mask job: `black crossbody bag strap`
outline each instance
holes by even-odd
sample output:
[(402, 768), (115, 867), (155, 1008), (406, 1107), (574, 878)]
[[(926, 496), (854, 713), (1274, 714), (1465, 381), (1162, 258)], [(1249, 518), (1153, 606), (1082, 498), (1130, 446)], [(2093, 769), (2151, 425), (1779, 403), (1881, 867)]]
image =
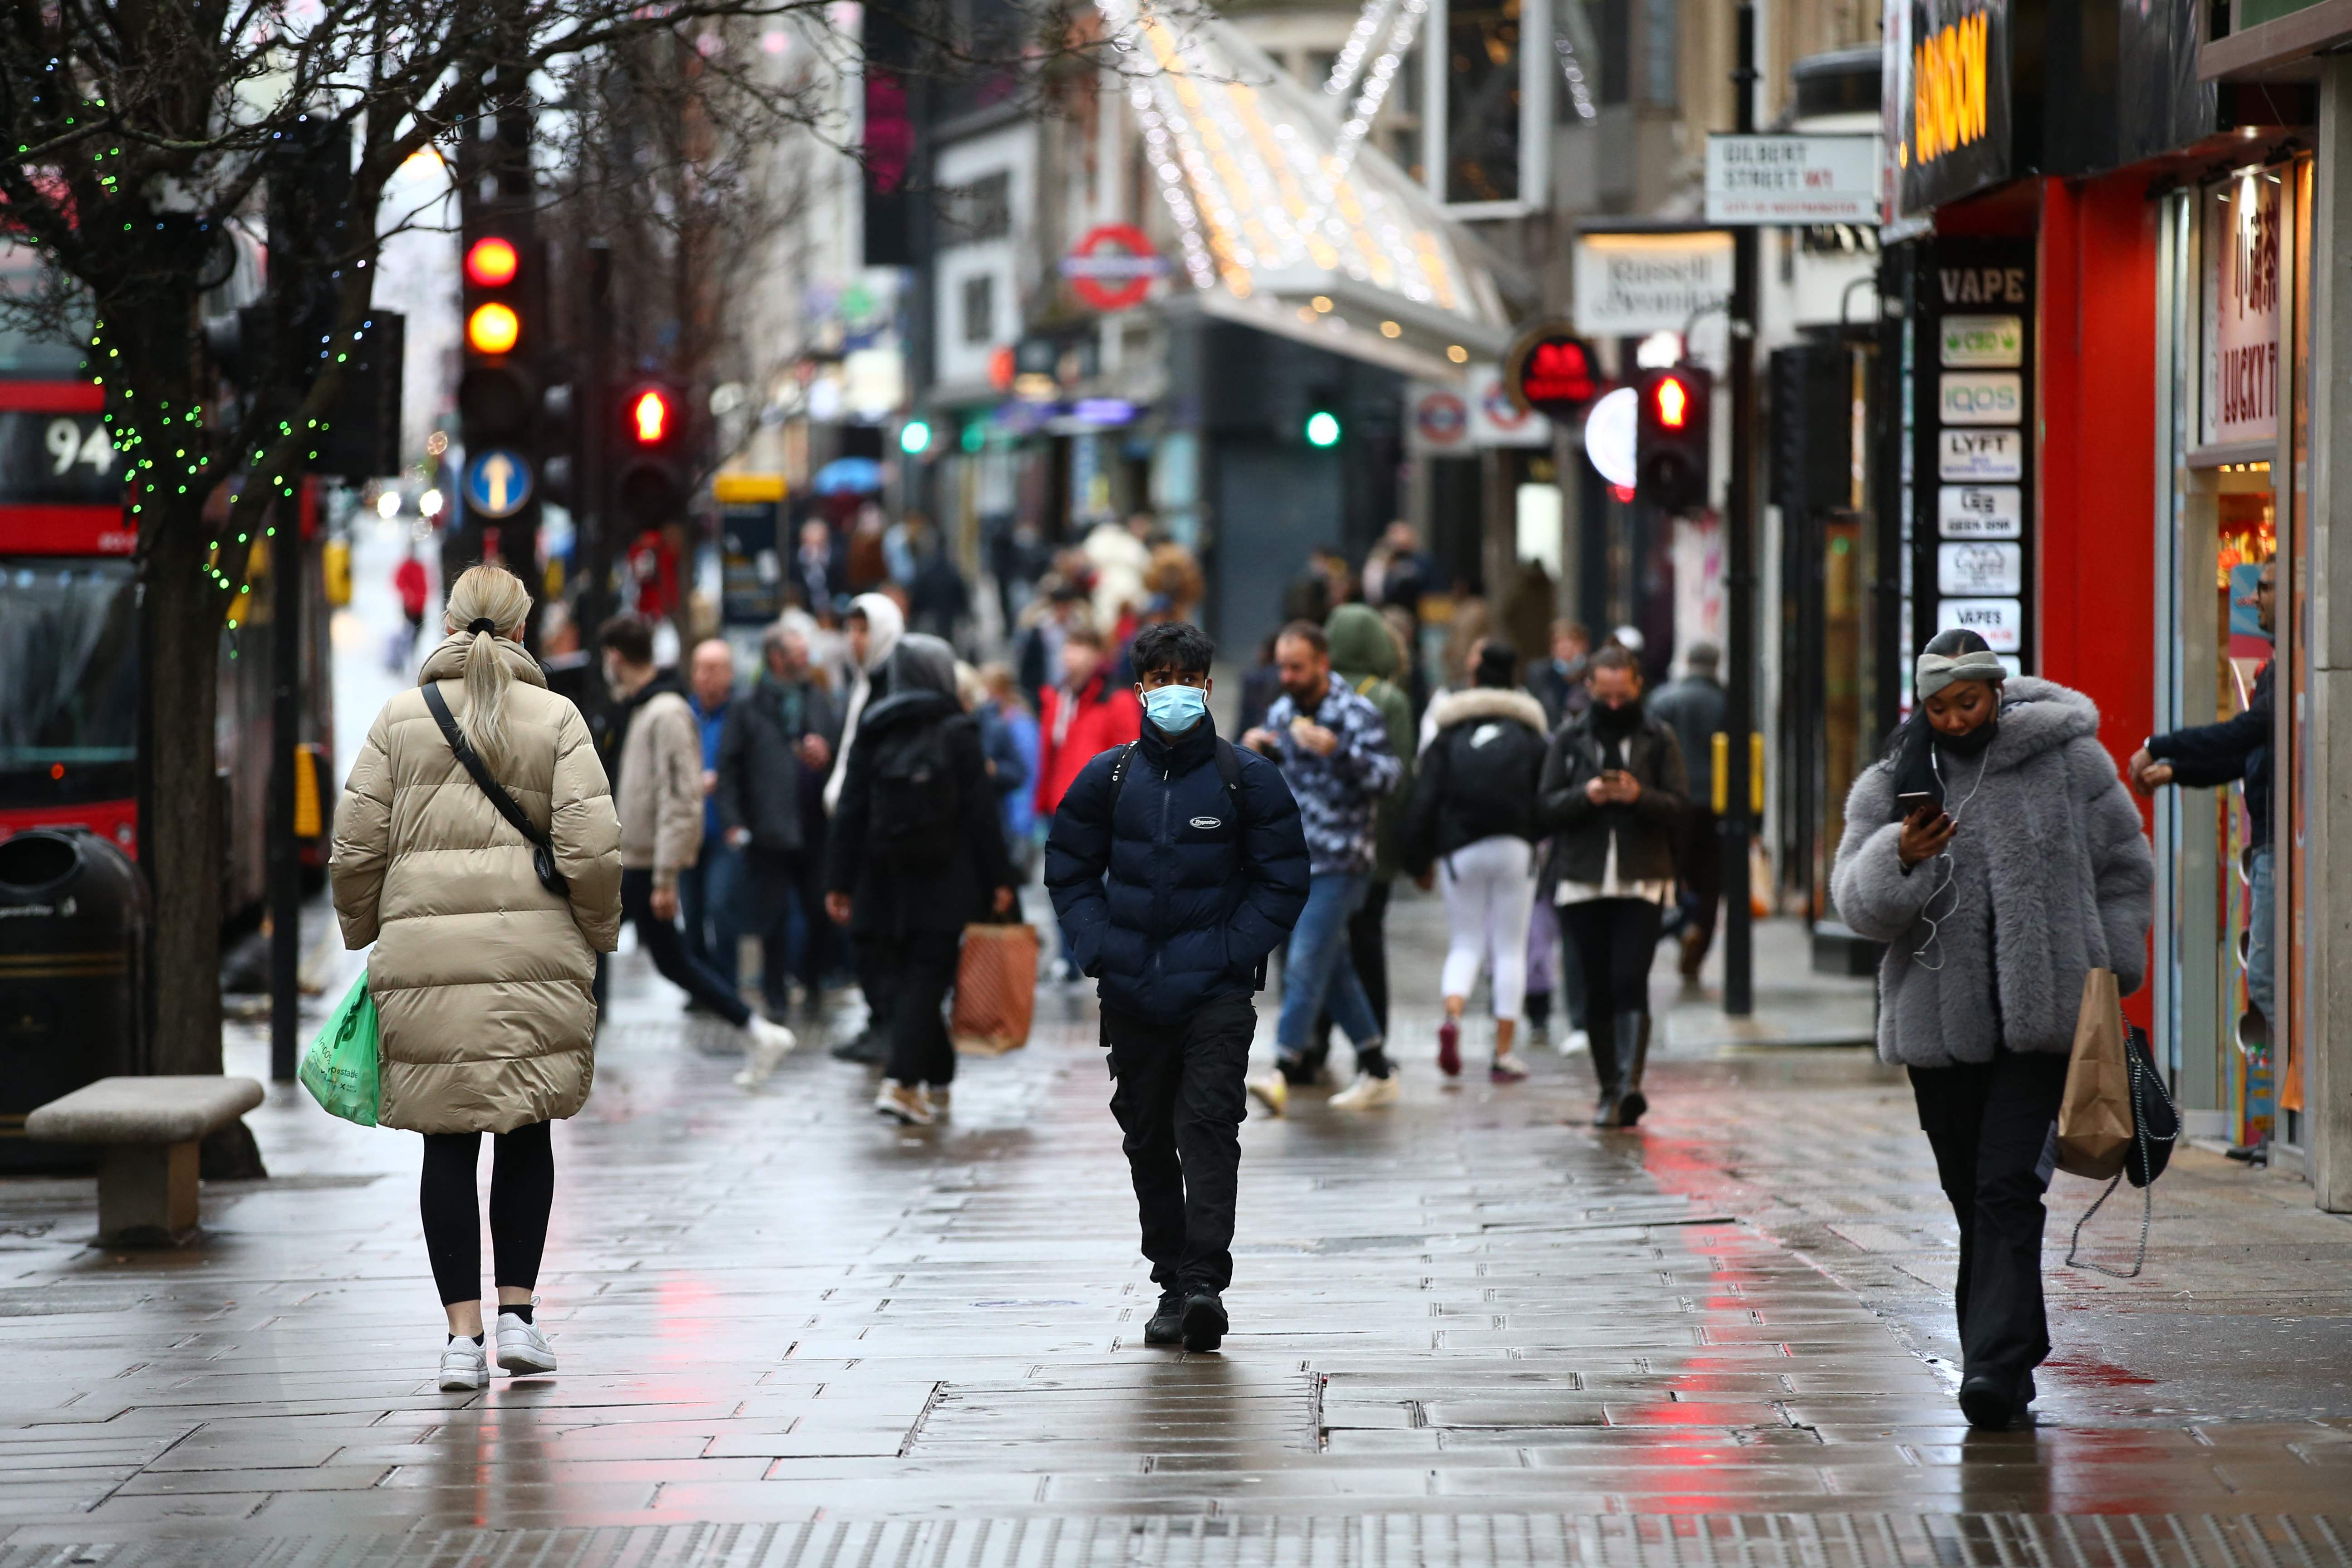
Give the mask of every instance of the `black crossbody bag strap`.
[(496, 781), (465, 738), (436, 684), (429, 682), (422, 686), (423, 697), (451, 750), (487, 799), (532, 845), (534, 874), (548, 891), (569, 898), (569, 882), (556, 867), (551, 838), (534, 825), (517, 801)]

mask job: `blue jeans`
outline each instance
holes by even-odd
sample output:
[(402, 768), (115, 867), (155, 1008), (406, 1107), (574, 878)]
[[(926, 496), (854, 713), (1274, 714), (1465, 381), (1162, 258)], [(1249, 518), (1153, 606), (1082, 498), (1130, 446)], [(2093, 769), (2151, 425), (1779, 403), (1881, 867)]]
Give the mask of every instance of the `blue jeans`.
[(2268, 844), (2252, 852), (2249, 893), (2249, 936), (2245, 979), (2249, 999), (2270, 1026), (2273, 1040), (2284, 1039), (2284, 1032), (2273, 1012), (2276, 987), (2273, 952), (2274, 907), (2273, 847)]
[(732, 985), (737, 976), (739, 941), (746, 930), (743, 863), (741, 853), (712, 836), (706, 838), (698, 862), (681, 869), (676, 882), (686, 951), (698, 962), (716, 971)]
[(1307, 904), (1291, 933), (1285, 959), (1284, 989), (1276, 1032), (1277, 1051), (1286, 1058), (1303, 1056), (1318, 1014), (1328, 1005), (1331, 1016), (1360, 1053), (1381, 1040), (1380, 1030), (1368, 995), (1349, 953), (1349, 919), (1366, 899), (1371, 882), (1368, 873), (1337, 872), (1313, 875)]

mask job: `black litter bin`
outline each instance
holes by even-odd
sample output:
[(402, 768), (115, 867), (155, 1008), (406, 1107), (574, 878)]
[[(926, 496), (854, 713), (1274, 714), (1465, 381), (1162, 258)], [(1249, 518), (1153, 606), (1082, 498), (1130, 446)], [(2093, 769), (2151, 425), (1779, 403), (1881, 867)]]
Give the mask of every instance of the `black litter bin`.
[(147, 887), (135, 863), (110, 840), (81, 828), (39, 828), (0, 840), (0, 1169), (94, 1169), (96, 1152), (27, 1142), (22, 1129), (30, 1110), (103, 1077), (137, 1072), (142, 1062), (141, 966), (146, 954), (151, 916)]

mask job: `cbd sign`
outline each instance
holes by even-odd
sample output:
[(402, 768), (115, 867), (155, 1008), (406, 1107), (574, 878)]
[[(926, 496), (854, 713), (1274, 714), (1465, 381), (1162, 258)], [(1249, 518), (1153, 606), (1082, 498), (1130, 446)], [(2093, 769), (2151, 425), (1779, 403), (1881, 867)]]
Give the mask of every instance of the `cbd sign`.
[(1513, 403), (1525, 413), (1537, 413), (1572, 423), (1580, 418), (1601, 391), (1597, 365), (1589, 346), (1564, 322), (1545, 322), (1524, 331), (1511, 347), (1504, 366), (1503, 385)]

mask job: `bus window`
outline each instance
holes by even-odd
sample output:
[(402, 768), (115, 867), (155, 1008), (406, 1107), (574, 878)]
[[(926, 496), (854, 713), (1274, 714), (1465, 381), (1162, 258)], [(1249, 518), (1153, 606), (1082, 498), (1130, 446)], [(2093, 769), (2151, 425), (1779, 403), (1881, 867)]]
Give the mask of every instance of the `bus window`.
[(131, 562), (0, 557), (0, 805), (21, 805), (128, 797), (131, 792), (137, 727), (136, 624)]

